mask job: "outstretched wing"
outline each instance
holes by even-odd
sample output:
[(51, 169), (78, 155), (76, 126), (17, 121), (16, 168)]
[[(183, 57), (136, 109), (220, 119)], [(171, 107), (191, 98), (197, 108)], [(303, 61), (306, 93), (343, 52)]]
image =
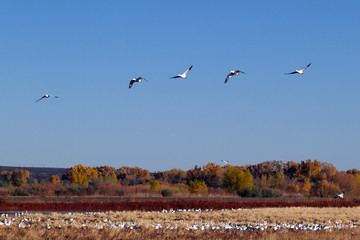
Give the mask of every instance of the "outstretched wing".
[(35, 101), (35, 103), (43, 99), (44, 97), (45, 99), (45, 95), (43, 96), (39, 99)]
[(129, 89), (132, 87), (135, 81), (136, 80), (131, 80), (129, 84)]
[(193, 65), (191, 65), (183, 74), (183, 75), (187, 75), (188, 72), (192, 69)]
[(295, 71), (294, 72), (288, 73), (283, 73), (287, 75), (299, 73)]
[(310, 62), (306, 67), (302, 68), (302, 70), (304, 70), (308, 68), (311, 64)]
[(228, 74), (225, 80), (224, 84), (226, 84), (229, 79), (235, 74), (231, 73), (229, 74)]
[(175, 77), (171, 77), (171, 79), (178, 78), (180, 78), (180, 76), (173, 76)]

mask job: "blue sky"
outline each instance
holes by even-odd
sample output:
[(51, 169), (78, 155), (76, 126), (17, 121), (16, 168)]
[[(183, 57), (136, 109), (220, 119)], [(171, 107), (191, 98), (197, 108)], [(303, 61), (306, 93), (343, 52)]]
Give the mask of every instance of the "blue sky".
[[(254, 164), (268, 160), (299, 161), (310, 158), (331, 163), (341, 170), (360, 168), (360, 150), (358, 146), (360, 133), (359, 93), (360, 87), (358, 72), (360, 61), (359, 2), (298, 1), (278, 1), (189, 1), (0, 1), (0, 96), (1, 126), (0, 153), (1, 165), (52, 167), (69, 167), (79, 163), (89, 166), (138, 166), (152, 171), (176, 168), (187, 169), (210, 162), (221, 164), (220, 159), (224, 159), (235, 165)], [(228, 71), (242, 69), (247, 74), (234, 77), (225, 85), (224, 80)], [(191, 65), (195, 65), (186, 79), (168, 79), (185, 70)], [(140, 76), (147, 78), (148, 82), (136, 84), (129, 90), (128, 85), (131, 78)], [(303, 76), (283, 74), (303, 67), (312, 63)], [(47, 99), (33, 103), (45, 93), (57, 95), (59, 99)]]

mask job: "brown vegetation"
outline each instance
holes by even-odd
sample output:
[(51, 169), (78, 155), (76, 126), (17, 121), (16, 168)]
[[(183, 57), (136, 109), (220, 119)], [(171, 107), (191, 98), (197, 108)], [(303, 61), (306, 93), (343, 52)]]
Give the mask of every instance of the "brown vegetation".
[(347, 199), (360, 198), (360, 174), (358, 170), (354, 169), (344, 172), (340, 172), (332, 165), (328, 163), (322, 163), (316, 160), (308, 160), (300, 163), (294, 162), (269, 161), (255, 165), (239, 166), (221, 166), (214, 163), (208, 163), (201, 167), (197, 166), (186, 171), (179, 169), (174, 169), (167, 171), (159, 171), (152, 174), (147, 170), (136, 167), (122, 167), (118, 169), (109, 166), (87, 167), (80, 164), (70, 168), (61, 176), (53, 175), (45, 182), (39, 179), (29, 179), (30, 174), (28, 170), (0, 171), (0, 195), (27, 196), (86, 196), (91, 195), (114, 196), (135, 196), (141, 194), (146, 194), (150, 196), (160, 196), (163, 190), (171, 195), (180, 196), (187, 196), (191, 194), (201, 194), (205, 196), (211, 194), (225, 196), (238, 195), (244, 197), (278, 197), (284, 195), (295, 194), (314, 197), (331, 198), (343, 191)]
[[(332, 222), (337, 222), (341, 224), (347, 224), (352, 221), (360, 221), (360, 207), (354, 208), (288, 208), (276, 209), (272, 208), (245, 210), (229, 211), (194, 212), (159, 213), (138, 211), (128, 212), (120, 212), (98, 213), (92, 215), (78, 214), (67, 215), (63, 214), (53, 214), (49, 215), (37, 214), (26, 214), (27, 219), (40, 219), (42, 220), (23, 229), (18, 227), (19, 217), (11, 227), (0, 226), (0, 240), (4, 239), (117, 239), (152, 239), (156, 238), (163, 239), (316, 239), (320, 240), (331, 239), (358, 239), (360, 235), (360, 229), (358, 228), (335, 230), (330, 231), (324, 230), (316, 232), (283, 230), (275, 231), (271, 230), (261, 231), (248, 231), (226, 230), (225, 229), (204, 231), (198, 230), (186, 230), (187, 226), (201, 222), (207, 222), (211, 221), (215, 223), (225, 222), (229, 221), (233, 224), (257, 224), (266, 221), (270, 224), (275, 223), (279, 224), (286, 223), (298, 223), (305, 222), (309, 223), (328, 224), (329, 220)], [(115, 222), (135, 222), (142, 227), (139, 229), (126, 229), (110, 228), (98, 229), (90, 227), (83, 228), (82, 225), (87, 224), (93, 225), (106, 219)], [(155, 224), (168, 225), (178, 225), (177, 229), (172, 230), (166, 229), (156, 229), (152, 228)], [(63, 220), (71, 218), (71, 225), (65, 225)], [(52, 229), (45, 229), (46, 224), (50, 225)], [(62, 225), (61, 229), (57, 229), (58, 225)]]

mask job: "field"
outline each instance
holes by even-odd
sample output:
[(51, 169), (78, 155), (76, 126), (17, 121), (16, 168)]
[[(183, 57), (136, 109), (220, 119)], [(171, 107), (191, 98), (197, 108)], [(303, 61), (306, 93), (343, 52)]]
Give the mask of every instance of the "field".
[(289, 199), (285, 198), (271, 199), (251, 199), (235, 197), (179, 197), (173, 198), (151, 197), (7, 197), (0, 200), (0, 211), (76, 211), (80, 212), (93, 211), (132, 211), (136, 210), (151, 211), (160, 211), (164, 209), (168, 210), (173, 209), (211, 209), (215, 210), (226, 209), (251, 208), (307, 207), (353, 207), (360, 206), (360, 201), (356, 200), (346, 200), (306, 198), (299, 198)]
[[(14, 216), (11, 226), (0, 225), (0, 239), (18, 239), (22, 238), (31, 239), (61, 239), (65, 238), (72, 239), (151, 239), (155, 238), (162, 239), (204, 239), (208, 238), (215, 239), (237, 239), (241, 238), (252, 239), (348, 239), (359, 239), (360, 230), (350, 223), (356, 223), (360, 217), (360, 207), (348, 208), (313, 208), (294, 207), (290, 208), (274, 208), (231, 210), (203, 211), (193, 211), (155, 212), (133, 211), (97, 213), (59, 213), (47, 214), (31, 213)], [(326, 230), (315, 231), (286, 228), (277, 230), (272, 226), (289, 225), (304, 225), (317, 224), (332, 227)], [(237, 230), (233, 228), (226, 228), (226, 226), (237, 226), (246, 225), (259, 226), (259, 224), (268, 226), (263, 230)], [(201, 226), (212, 225), (212, 229), (204, 227), (201, 231)], [(5, 220), (4, 216), (0, 219)]]
[[(54, 205), (60, 205), (59, 209), (65, 212), (39, 213), (25, 212), (7, 215), (2, 214), (0, 218), (0, 239), (122, 239), (252, 239), (360, 239), (360, 230), (356, 225), (360, 219), (360, 207), (357, 202), (347, 201), (322, 200), (294, 201), (280, 199), (276, 201), (247, 201), (243, 199), (239, 201), (205, 201), (170, 199), (159, 201), (159, 199), (147, 199), (137, 198), (135, 202), (122, 198), (103, 199), (100, 203), (98, 198), (84, 198), (82, 203), (78, 198), (71, 198), (61, 204), (52, 198), (38, 199), (30, 198), (21, 202), (16, 197), (0, 203), (0, 210), (3, 212), (6, 205), (20, 209), (24, 211), (37, 210), (30, 207), (45, 207), (42, 211), (50, 210)], [(113, 210), (97, 210), (93, 207), (109, 206), (113, 205)], [(70, 209), (61, 209), (69, 206), (78, 207), (77, 211)], [(81, 204), (86, 205), (87, 210), (81, 210)], [(216, 206), (219, 208), (207, 208), (207, 206)], [(118, 210), (119, 206), (123, 206), (123, 210)], [(233, 207), (247, 204), (239, 208)], [(143, 210), (133, 210), (137, 207)], [(125, 209), (126, 205), (131, 206)]]

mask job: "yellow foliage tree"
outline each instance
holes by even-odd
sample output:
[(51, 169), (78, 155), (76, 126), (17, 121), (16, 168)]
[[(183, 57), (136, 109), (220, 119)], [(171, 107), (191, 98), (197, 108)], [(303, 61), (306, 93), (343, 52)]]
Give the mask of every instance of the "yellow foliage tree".
[(236, 167), (229, 167), (227, 171), (224, 178), (224, 185), (228, 190), (230, 193), (234, 193), (241, 190), (245, 188), (249, 188), (252, 189), (253, 185), (253, 178), (249, 170), (247, 169), (244, 173), (244, 171)]
[(310, 192), (312, 185), (313, 187), (313, 183), (310, 183), (309, 179), (307, 178), (305, 178), (304, 183), (304, 184), (301, 189), (301, 192), (308, 196), (309, 194), (310, 196)]
[(192, 193), (199, 193), (203, 194), (207, 193), (208, 190), (207, 187), (206, 183), (204, 181), (194, 180), (195, 181), (190, 181), (189, 186), (189, 191)]
[(29, 171), (20, 169), (22, 170), (15, 169), (12, 173), (12, 181), (15, 186), (20, 186), (27, 183), (28, 178), (29, 180), (30, 175)]
[(84, 185), (88, 185), (89, 181), (92, 181), (97, 179), (99, 174), (98, 175), (98, 171), (94, 168), (90, 167), (86, 167), (81, 164), (75, 166), (70, 168), (65, 174), (69, 180), (73, 183)]
[(57, 175), (52, 175), (50, 178), (50, 182), (53, 184), (57, 184), (61, 183), (60, 177)]

